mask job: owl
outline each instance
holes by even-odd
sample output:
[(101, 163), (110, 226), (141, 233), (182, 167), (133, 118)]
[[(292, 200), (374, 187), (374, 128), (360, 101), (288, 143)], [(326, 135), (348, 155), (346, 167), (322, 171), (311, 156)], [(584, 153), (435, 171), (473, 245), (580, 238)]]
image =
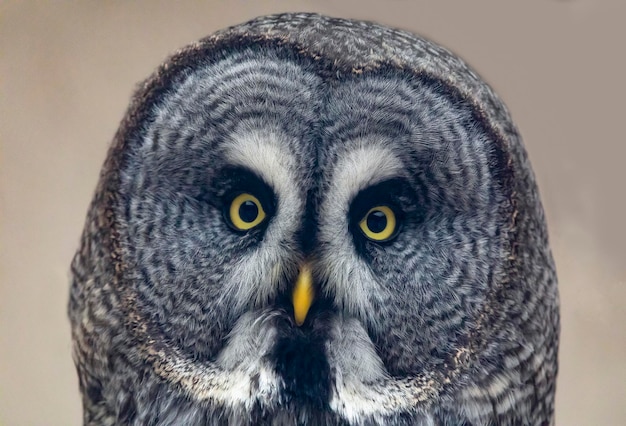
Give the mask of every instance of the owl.
[(553, 425), (559, 322), (557, 280), (537, 186), (521, 138), (502, 101), (463, 61), (446, 50), (413, 34), (368, 22), (332, 18), (314, 14), (285, 14), (263, 17), (218, 32), (175, 53), (139, 87), (110, 147), (88, 215), (79, 249), (73, 260), (69, 310), (85, 425), (473, 425)]

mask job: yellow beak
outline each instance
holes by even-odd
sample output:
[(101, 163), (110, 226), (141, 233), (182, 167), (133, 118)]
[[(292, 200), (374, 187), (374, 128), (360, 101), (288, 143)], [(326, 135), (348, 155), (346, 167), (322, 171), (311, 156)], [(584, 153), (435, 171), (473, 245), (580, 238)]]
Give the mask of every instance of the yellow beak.
[(299, 327), (303, 324), (313, 301), (314, 296), (311, 269), (306, 263), (301, 269), (294, 288), (292, 300), (294, 308), (294, 315), (296, 323)]

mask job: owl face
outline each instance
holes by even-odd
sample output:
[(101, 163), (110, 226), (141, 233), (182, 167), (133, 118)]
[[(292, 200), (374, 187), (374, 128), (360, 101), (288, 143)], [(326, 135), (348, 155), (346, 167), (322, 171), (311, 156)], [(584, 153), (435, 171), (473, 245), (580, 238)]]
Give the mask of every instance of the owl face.
[(455, 55), (415, 35), (367, 22), (343, 20), (308, 14), (266, 16), (214, 34), (172, 56), (137, 91), (110, 149), (88, 216), (80, 247), (73, 261), (69, 309), (85, 424), (151, 424), (155, 425), (256, 424), (550, 424), (553, 419), (559, 324), (556, 278), (541, 203), (523, 143), (504, 105), (484, 82)]
[(433, 79), (391, 65), (339, 73), (330, 62), (279, 45), (258, 43), (238, 50), (218, 52), (177, 74), (148, 112), (149, 119), (133, 134), (121, 164), (117, 214), (121, 230), (120, 244), (126, 260), (127, 299), (132, 300), (132, 312), (143, 323), (141, 345), (154, 373), (200, 404), (217, 404), (246, 411), (258, 407), (270, 411), (281, 405), (328, 412), (353, 421), (363, 415), (389, 415), (395, 409), (412, 409), (417, 401), (427, 402), (456, 385), (461, 361), (481, 323), (489, 293), (505, 274), (510, 204), (493, 135), (469, 102)]

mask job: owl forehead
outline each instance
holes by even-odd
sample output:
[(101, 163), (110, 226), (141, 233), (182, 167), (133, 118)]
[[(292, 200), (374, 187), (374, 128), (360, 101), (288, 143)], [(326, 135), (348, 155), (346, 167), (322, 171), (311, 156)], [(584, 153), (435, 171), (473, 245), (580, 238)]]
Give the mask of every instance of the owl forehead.
[[(470, 134), (477, 126), (463, 126), (471, 117), (470, 107), (456, 105), (434, 88), (432, 82), (421, 79), (405, 70), (384, 68), (364, 73), (341, 74), (329, 71), (328, 64), (300, 56), (287, 48), (253, 48), (231, 51), (215, 60), (202, 62), (174, 77), (164, 97), (153, 109), (153, 118), (134, 157), (147, 168), (178, 173), (192, 165), (210, 179), (225, 167), (235, 166), (249, 169), (267, 183), (281, 199), (303, 205), (307, 193), (333, 190), (337, 201), (344, 205), (361, 189), (389, 178), (414, 176), (435, 159), (439, 151), (446, 153), (440, 165), (445, 168), (468, 168), (465, 144), (473, 139), (479, 142), (472, 149), (478, 163), (486, 164), (486, 149), (481, 146), (481, 131)], [(458, 144), (450, 150), (451, 141)]]

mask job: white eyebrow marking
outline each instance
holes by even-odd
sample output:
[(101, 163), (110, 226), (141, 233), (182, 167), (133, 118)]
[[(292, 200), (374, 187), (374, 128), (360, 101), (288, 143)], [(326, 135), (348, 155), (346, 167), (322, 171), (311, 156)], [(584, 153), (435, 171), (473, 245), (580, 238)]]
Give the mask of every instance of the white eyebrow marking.
[(332, 176), (332, 184), (329, 196), (335, 208), (342, 207), (343, 212), (347, 212), (350, 202), (361, 190), (380, 182), (403, 174), (404, 170), (403, 162), (389, 149), (385, 147), (383, 141), (361, 139), (358, 145), (344, 154), (344, 158), (338, 162)]
[(268, 128), (260, 129), (251, 129), (247, 126), (239, 126), (231, 136), (229, 142), (225, 144), (226, 152), (226, 159), (234, 165), (245, 167), (254, 172), (266, 181), (274, 190), (279, 199), (288, 198), (290, 202), (296, 202), (298, 197), (294, 183), (298, 181), (293, 171), (297, 170), (297, 163), (292, 153), (285, 150), (288, 145), (285, 134), (277, 129)]

